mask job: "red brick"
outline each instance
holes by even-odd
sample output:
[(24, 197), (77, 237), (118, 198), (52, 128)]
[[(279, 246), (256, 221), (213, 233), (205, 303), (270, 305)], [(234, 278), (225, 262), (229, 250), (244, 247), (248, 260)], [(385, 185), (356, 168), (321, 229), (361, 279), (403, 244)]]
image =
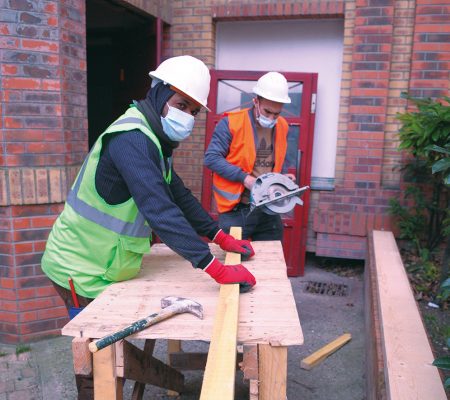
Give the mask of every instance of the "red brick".
[(33, 298), (29, 300), (24, 300), (19, 303), (19, 308), (21, 312), (31, 310), (35, 310), (52, 307), (54, 304), (54, 302), (52, 298), (41, 298), (37, 299)]
[(20, 322), (22, 323), (27, 322), (34, 321), (38, 320), (38, 313), (35, 311), (28, 311), (24, 312), (21, 312), (20, 317)]
[(20, 329), (20, 334), (41, 333), (51, 331), (55, 329), (56, 329), (56, 321), (54, 320), (43, 320), (41, 321), (30, 322), (22, 324), (21, 323)]
[(52, 285), (51, 286), (47, 286), (39, 287), (36, 288), (36, 297), (47, 297), (54, 296), (54, 297), (58, 296), (57, 293)]
[(0, 278), (0, 287), (4, 288), (5, 289), (11, 289), (15, 288), (15, 280), (11, 278)]
[(5, 300), (14, 300), (16, 299), (16, 295), (15, 290), (6, 289), (0, 288), (0, 299)]
[(2, 299), (0, 307), (0, 312), (0, 319), (1, 321), (1, 316), (3, 311), (13, 312), (17, 312), (18, 310), (17, 302), (15, 301), (10, 301)]
[(38, 316), (38, 320), (48, 319), (52, 319), (64, 317), (67, 317), (68, 313), (66, 308), (63, 306), (61, 307), (54, 307), (54, 308), (38, 310), (37, 314)]
[(13, 78), (9, 77), (11, 78), (3, 78), (3, 88), (10, 89), (20, 89), (24, 90), (29, 89), (39, 89), (41, 85), (39, 80), (38, 79), (28, 78)]

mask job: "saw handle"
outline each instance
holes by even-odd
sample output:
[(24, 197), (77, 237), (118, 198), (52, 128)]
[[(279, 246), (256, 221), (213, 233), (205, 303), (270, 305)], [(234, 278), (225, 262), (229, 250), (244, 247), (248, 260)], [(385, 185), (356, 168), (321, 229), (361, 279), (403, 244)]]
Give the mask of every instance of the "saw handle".
[(168, 318), (178, 313), (177, 309), (173, 308), (169, 307), (162, 309), (159, 313), (154, 313), (129, 325), (121, 330), (105, 336), (90, 343), (89, 346), (89, 350), (94, 353), (120, 340), (133, 334), (141, 331), (148, 327)]

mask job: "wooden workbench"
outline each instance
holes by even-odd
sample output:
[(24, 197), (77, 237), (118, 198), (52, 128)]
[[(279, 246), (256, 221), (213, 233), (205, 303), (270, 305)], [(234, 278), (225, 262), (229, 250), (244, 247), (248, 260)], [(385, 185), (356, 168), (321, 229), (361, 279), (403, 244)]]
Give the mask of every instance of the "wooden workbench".
[[(190, 314), (180, 314), (131, 336), (135, 339), (210, 340), (212, 332), (219, 291), (219, 286), (203, 271), (192, 268), (191, 264), (179, 256), (163, 244), (155, 244), (150, 254), (144, 257), (142, 270), (137, 278), (110, 286), (81, 313), (67, 324), (62, 330), (63, 335), (92, 339), (101, 337), (121, 329), (139, 319), (160, 310), (160, 298), (171, 295), (189, 298), (202, 304), (205, 318), (201, 320)], [(257, 284), (251, 292), (240, 294), (238, 342), (244, 345), (244, 366), (247, 370), (247, 378), (254, 382), (259, 381), (259, 396), (254, 398), (276, 400), (285, 400), (287, 367), (287, 346), (303, 344), (303, 336), (291, 286), (286, 274), (286, 266), (280, 242), (253, 242), (256, 256), (244, 264), (256, 276)], [(108, 388), (115, 387), (114, 391), (108, 393), (108, 400), (112, 394), (120, 392), (122, 386), (114, 380), (122, 377), (129, 378), (123, 370), (123, 341), (94, 354), (94, 373), (96, 389), (96, 400), (100, 398), (98, 388), (103, 387)], [(109, 377), (110, 382), (102, 385), (96, 372), (105, 362), (110, 364), (111, 373)], [(250, 364), (253, 356), (246, 357), (245, 350), (257, 348), (258, 359), (256, 372), (250, 365), (245, 365), (246, 358)], [(224, 260), (225, 254), (218, 246), (211, 244), (211, 250), (219, 259)], [(160, 382), (159, 385), (175, 390), (179, 390), (179, 385), (171, 386)], [(96, 358), (104, 360), (96, 364)], [(116, 398), (121, 398), (121, 394), (116, 394)]]

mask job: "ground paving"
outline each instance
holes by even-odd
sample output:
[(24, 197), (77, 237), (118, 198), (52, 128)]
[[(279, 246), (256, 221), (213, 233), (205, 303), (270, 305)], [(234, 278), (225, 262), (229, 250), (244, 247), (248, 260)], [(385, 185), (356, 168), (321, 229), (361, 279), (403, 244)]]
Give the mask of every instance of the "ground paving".
[[(290, 278), (301, 322), (305, 340), (304, 345), (290, 347), (288, 353), (288, 368), (287, 399), (292, 400), (363, 400), (365, 391), (363, 289), (362, 269), (357, 267), (340, 262), (340, 267), (333, 269), (318, 267), (317, 258), (308, 258), (304, 277)], [(0, 343), (0, 400), (76, 400), (76, 389), (72, 367), (71, 338), (62, 336), (29, 343), (30, 350), (16, 355), (16, 347)], [(300, 368), (300, 361), (342, 334), (347, 332), (352, 334), (352, 340), (346, 345), (309, 371)], [(186, 390), (179, 396), (179, 400), (197, 400), (199, 396), (202, 380), (202, 371), (185, 372)], [(332, 295), (311, 293), (306, 290), (310, 282), (326, 283), (338, 288), (345, 295)], [(144, 395), (144, 400), (157, 399), (174, 399), (167, 396), (164, 390), (147, 385)], [(242, 381), (242, 375), (237, 372), (235, 400), (248, 399), (248, 385)], [(208, 342), (183, 342), (183, 350), (188, 351), (208, 351)], [(166, 342), (161, 340), (156, 346), (155, 354), (159, 359), (165, 360)], [(133, 383), (126, 381), (124, 399), (130, 398)]]

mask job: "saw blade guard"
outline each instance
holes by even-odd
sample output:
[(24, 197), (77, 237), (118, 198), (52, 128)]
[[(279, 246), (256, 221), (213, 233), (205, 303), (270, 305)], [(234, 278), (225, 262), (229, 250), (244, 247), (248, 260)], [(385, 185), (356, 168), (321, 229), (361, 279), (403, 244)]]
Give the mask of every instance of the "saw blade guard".
[(303, 201), (299, 197), (308, 187), (299, 188), (297, 184), (283, 174), (275, 173), (267, 173), (258, 177), (251, 191), (251, 200), (250, 207), (252, 212), (255, 208), (259, 208), (264, 212), (271, 215), (288, 213), (290, 211), (294, 208), (296, 204), (303, 205)]

